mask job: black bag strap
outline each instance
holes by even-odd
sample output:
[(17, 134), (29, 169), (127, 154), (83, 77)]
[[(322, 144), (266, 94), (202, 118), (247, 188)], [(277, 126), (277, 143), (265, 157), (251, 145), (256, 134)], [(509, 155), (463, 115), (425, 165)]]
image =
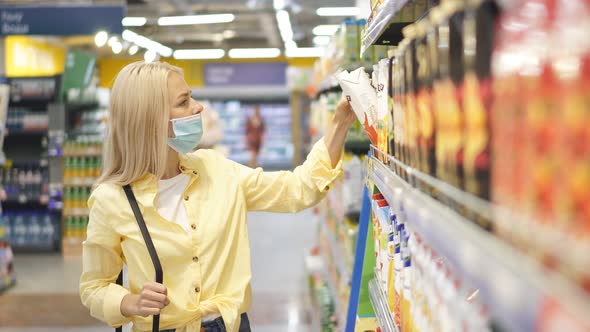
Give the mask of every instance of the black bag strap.
[[(123, 188), (135, 216), (153, 264), (155, 271), (155, 282), (163, 284), (163, 270), (158, 256), (150, 235), (130, 185), (125, 185)], [(159, 325), (160, 315), (153, 315), (153, 323), (152, 332), (159, 332)], [(122, 270), (117, 280), (118, 283), (122, 284), (123, 276), (123, 272)], [(122, 327), (116, 329), (117, 332), (122, 332)]]

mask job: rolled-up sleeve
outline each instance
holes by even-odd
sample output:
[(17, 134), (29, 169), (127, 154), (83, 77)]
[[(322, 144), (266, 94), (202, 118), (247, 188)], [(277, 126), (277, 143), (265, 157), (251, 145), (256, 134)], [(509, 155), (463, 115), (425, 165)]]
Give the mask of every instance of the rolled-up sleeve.
[(132, 320), (122, 315), (120, 310), (121, 300), (130, 292), (125, 288), (116, 284), (116, 280), (121, 270), (123, 263), (120, 237), (114, 230), (109, 221), (111, 217), (97, 196), (96, 191), (88, 202), (90, 210), (89, 221), (87, 232), (87, 237), (83, 244), (83, 270), (80, 280), (80, 294), (82, 302), (89, 309), (92, 316), (114, 327), (122, 326)]
[(332, 162), (325, 142), (322, 138), (314, 146), (308, 155), (305, 162), (293, 171), (265, 172), (260, 168), (254, 169), (234, 163), (235, 170), (240, 178), (249, 211), (285, 212), (296, 212), (315, 205), (323, 198), (335, 179), (342, 174), (342, 155), (336, 167), (332, 167)]

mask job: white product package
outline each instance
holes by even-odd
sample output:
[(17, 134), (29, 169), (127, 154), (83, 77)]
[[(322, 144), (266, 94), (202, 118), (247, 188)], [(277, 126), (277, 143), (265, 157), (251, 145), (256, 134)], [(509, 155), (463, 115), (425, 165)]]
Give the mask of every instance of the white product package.
[(358, 119), (363, 126), (366, 133), (373, 144), (377, 145), (378, 140), (377, 129), (377, 121), (378, 117), (377, 110), (377, 95), (375, 90), (371, 85), (371, 80), (362, 67), (351, 72), (343, 71), (338, 74), (337, 78), (344, 94), (350, 103)]

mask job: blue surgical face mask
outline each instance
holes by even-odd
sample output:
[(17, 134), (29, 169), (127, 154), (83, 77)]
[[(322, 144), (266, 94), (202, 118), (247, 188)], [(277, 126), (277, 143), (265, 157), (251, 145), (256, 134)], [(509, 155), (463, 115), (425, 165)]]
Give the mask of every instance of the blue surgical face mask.
[(200, 114), (170, 120), (173, 126), (174, 138), (168, 138), (168, 145), (179, 153), (185, 154), (194, 150), (201, 140), (203, 132), (201, 116)]

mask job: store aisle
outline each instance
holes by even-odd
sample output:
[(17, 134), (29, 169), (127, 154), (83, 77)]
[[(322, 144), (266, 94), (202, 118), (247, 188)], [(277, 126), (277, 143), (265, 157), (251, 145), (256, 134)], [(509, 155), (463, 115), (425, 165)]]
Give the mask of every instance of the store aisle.
[[(249, 218), (249, 226), (251, 242), (253, 274), (253, 306), (249, 313), (254, 332), (311, 332), (310, 316), (307, 310), (307, 284), (303, 261), (303, 253), (313, 245), (316, 231), (316, 221), (310, 210), (297, 214), (252, 213)], [(78, 294), (78, 280), (81, 270), (81, 259), (64, 259), (59, 255), (17, 255), (15, 261), (18, 284), (0, 297), (0, 332), (55, 332), (59, 331), (102, 332), (113, 331), (90, 317), (85, 308), (80, 305)]]

